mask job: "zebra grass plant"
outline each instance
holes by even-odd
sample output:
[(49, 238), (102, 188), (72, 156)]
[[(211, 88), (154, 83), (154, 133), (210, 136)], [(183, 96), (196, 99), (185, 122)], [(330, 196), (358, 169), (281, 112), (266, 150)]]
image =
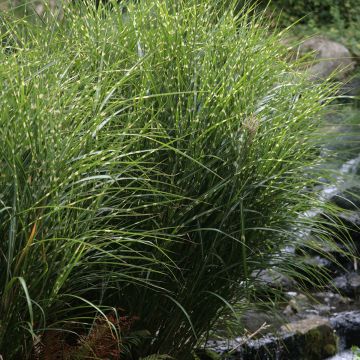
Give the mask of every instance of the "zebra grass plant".
[(306, 190), (318, 181), (314, 166), (319, 160), (317, 131), (329, 88), (309, 83), (293, 64), (286, 63), (286, 51), (280, 44), (280, 35), (270, 33), (263, 18), (245, 9), (234, 15), (234, 5), (212, 0), (151, 0), (128, 5), (126, 13), (114, 4), (112, 9), (70, 5), (64, 9), (64, 18), (15, 19), (3, 14), (1, 18), (2, 40), (0, 75), (0, 167), (0, 354), (7, 359), (28, 358), (36, 344), (52, 331), (65, 331), (75, 338), (89, 332), (99, 316), (105, 319), (123, 348), (126, 342), (119, 329), (109, 320), (109, 312), (137, 318), (133, 330), (146, 329), (148, 335), (136, 351), (142, 357), (156, 353), (167, 354), (178, 359), (188, 359), (193, 348), (221, 315), (236, 300), (248, 305), (256, 285), (252, 272), (280, 263), (298, 274), (293, 257), (280, 255), (285, 247), (301, 241), (295, 229), (309, 227), (312, 220), (301, 215), (318, 204), (317, 197)]

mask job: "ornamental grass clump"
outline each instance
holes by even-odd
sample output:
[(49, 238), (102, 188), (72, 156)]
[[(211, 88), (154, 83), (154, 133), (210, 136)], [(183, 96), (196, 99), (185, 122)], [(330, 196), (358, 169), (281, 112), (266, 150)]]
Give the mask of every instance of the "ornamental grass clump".
[[(97, 322), (121, 310), (121, 316), (137, 317), (132, 329), (147, 334), (137, 353), (144, 356), (153, 353), (169, 354), (178, 359), (188, 359), (192, 349), (225, 309), (236, 299), (248, 304), (255, 286), (254, 270), (265, 269), (279, 260), (284, 247), (299, 239), (294, 228), (311, 220), (299, 215), (316, 205), (316, 198), (307, 191), (318, 179), (311, 173), (318, 158), (318, 141), (314, 138), (327, 93), (327, 88), (308, 83), (293, 64), (286, 63), (286, 52), (279, 42), (280, 36), (270, 34), (263, 19), (251, 17), (246, 8), (235, 16), (231, 5), (225, 7), (215, 0), (152, 0), (128, 5), (126, 10), (116, 4), (111, 8), (68, 5), (61, 20), (49, 14), (37, 21), (2, 17), (2, 40), (0, 81), (0, 239), (0, 353), (6, 359), (27, 358), (50, 331), (65, 331), (75, 344), (93, 332)], [(126, 343), (119, 328), (107, 321), (123, 353)], [(292, 264), (287, 254), (286, 265)]]

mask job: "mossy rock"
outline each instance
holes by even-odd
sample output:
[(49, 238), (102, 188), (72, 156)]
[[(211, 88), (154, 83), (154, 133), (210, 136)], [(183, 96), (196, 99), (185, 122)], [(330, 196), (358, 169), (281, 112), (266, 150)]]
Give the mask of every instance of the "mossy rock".
[(214, 351), (213, 351), (209, 349), (198, 349), (194, 351), (194, 360), (219, 360), (221, 359), (221, 355), (220, 355)]
[(294, 337), (286, 344), (289, 355), (293, 354), (296, 359), (307, 360), (320, 360), (336, 354), (338, 350), (338, 338), (327, 319), (318, 316), (315, 316), (284, 326), (283, 330), (294, 333)]

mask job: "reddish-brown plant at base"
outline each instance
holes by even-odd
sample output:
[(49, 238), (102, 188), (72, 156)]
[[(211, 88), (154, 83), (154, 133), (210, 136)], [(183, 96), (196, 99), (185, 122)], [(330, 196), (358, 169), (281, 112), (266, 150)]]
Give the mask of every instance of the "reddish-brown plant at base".
[(134, 323), (138, 318), (134, 316), (118, 316), (114, 313), (101, 317), (97, 317), (88, 334), (80, 335), (76, 335), (77, 339), (74, 341), (73, 336), (67, 336), (67, 332), (57, 331), (47, 331), (40, 337), (38, 342), (34, 345), (33, 360), (78, 360), (83, 359), (120, 360), (123, 349), (126, 336), (128, 335)]

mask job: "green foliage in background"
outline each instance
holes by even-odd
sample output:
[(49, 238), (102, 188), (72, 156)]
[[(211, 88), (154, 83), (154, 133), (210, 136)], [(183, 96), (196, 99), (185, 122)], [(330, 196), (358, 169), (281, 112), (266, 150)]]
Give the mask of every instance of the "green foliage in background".
[[(286, 51), (280, 44), (281, 35), (270, 35), (264, 19), (251, 17), (245, 9), (235, 18), (231, 6), (226, 8), (216, 1), (181, 0), (177, 1), (155, 0), (129, 6), (126, 14), (115, 6), (112, 12), (82, 6), (66, 8), (62, 20), (48, 16), (34, 22), (2, 14), (2, 48), (0, 54), (0, 143), (0, 353), (6, 359), (26, 359), (46, 331), (59, 329), (82, 334), (90, 329), (95, 317), (104, 317), (115, 308), (138, 318), (133, 329), (144, 329), (150, 334), (139, 351), (139, 355), (168, 354), (178, 359), (188, 359), (193, 347), (235, 300), (249, 304), (256, 285), (252, 272), (278, 263), (297, 273), (296, 260), (281, 251), (300, 240), (295, 228), (309, 228), (313, 221), (300, 215), (319, 204), (316, 195), (308, 192), (318, 180), (313, 168), (319, 160), (317, 130), (328, 92), (327, 88), (309, 83), (297, 70), (296, 64), (285, 63)], [(329, 235), (322, 229), (318, 236)]]
[(284, 11), (285, 15), (292, 21), (296, 21), (299, 19), (304, 17), (303, 22), (327, 23), (338, 23), (340, 22), (346, 25), (360, 20), (360, 3), (356, 0), (311, 0), (307, 1), (285, 0), (271, 0), (271, 6)]
[[(360, 37), (358, 29), (360, 21), (360, 2), (357, 0), (313, 0), (307, 1), (285, 0), (272, 0), (269, 5), (268, 10), (275, 13), (275, 17), (279, 16), (279, 23), (286, 27), (296, 22), (294, 31), (294, 35), (310, 36), (317, 35), (322, 35), (341, 43), (348, 47), (355, 56), (360, 57)], [(266, 2), (260, 1), (260, 4), (269, 4)]]

